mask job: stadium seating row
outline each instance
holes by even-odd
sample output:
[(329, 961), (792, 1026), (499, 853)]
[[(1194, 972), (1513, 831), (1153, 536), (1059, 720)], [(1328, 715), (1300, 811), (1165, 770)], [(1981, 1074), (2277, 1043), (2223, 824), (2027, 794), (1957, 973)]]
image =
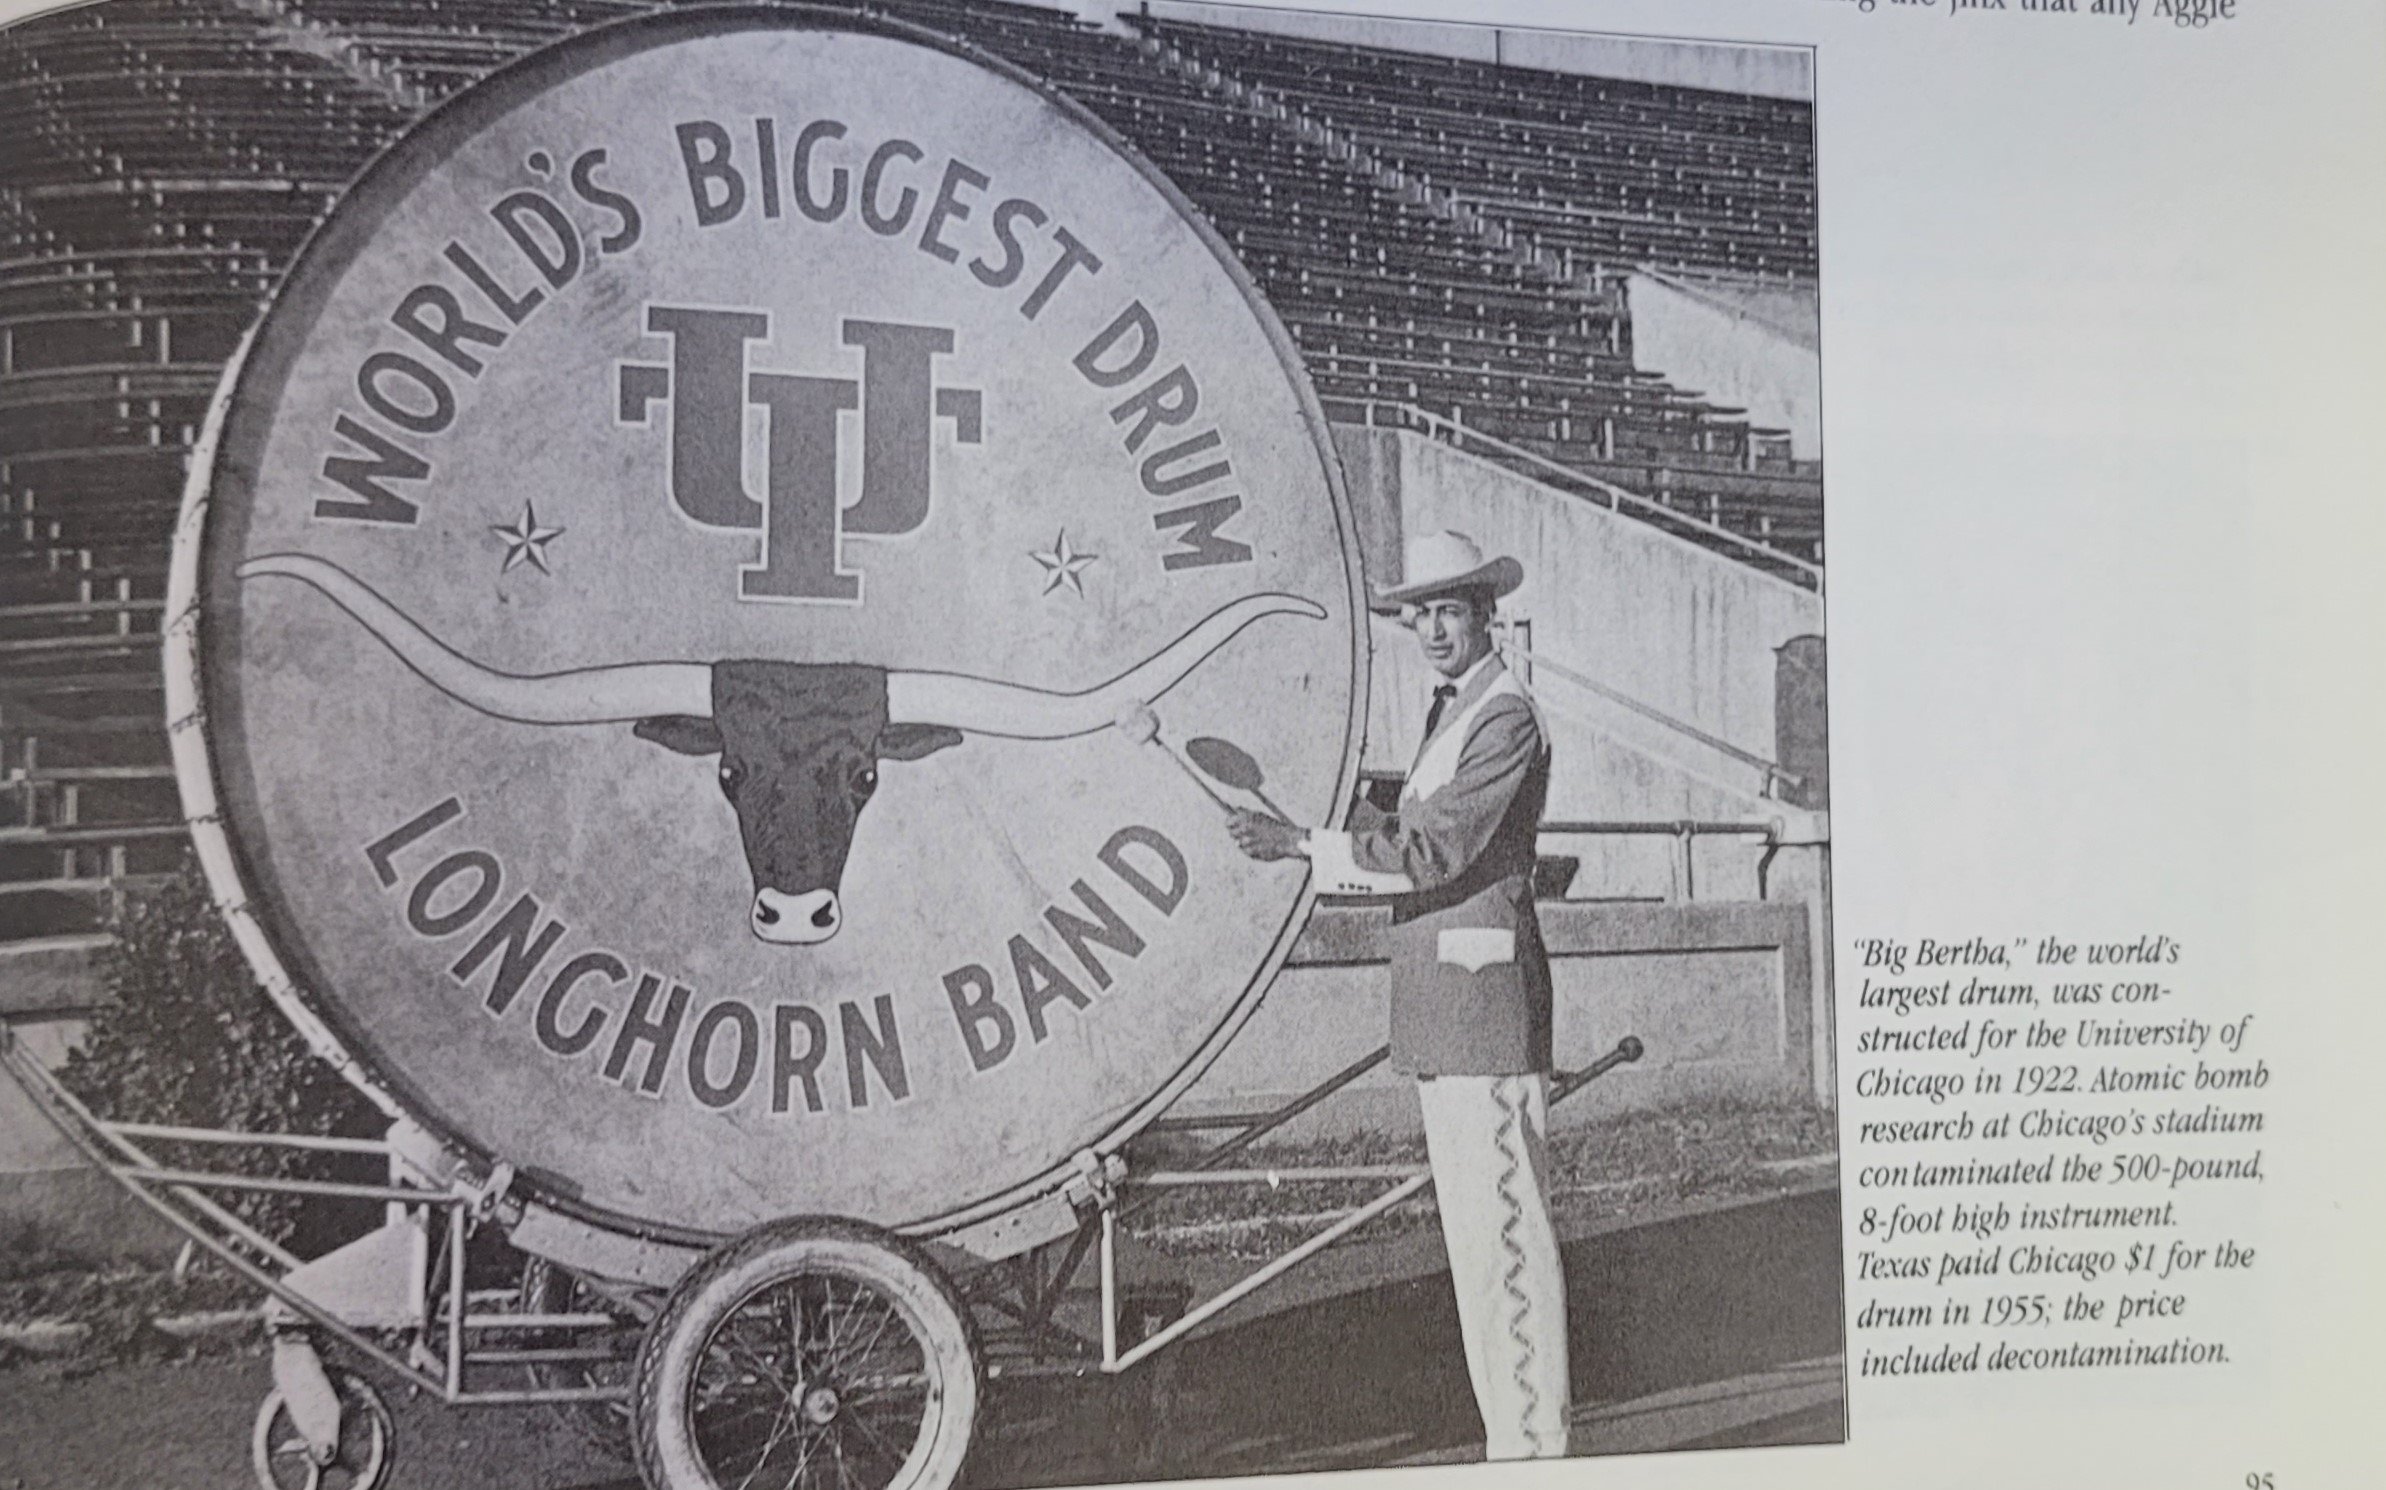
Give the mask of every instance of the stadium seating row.
[[(1227, 28), (1142, 18), (1143, 30), (1205, 66), (1248, 81), (1404, 168), (1423, 183), (1445, 187), (1510, 225), (1524, 241), (1559, 245), (1583, 257), (1585, 272), (1621, 273), (1635, 262), (1811, 278), (1815, 269), (1811, 109), (1803, 104), (1352, 47)], [(1552, 202), (1616, 213), (1594, 225), (1545, 209)]]

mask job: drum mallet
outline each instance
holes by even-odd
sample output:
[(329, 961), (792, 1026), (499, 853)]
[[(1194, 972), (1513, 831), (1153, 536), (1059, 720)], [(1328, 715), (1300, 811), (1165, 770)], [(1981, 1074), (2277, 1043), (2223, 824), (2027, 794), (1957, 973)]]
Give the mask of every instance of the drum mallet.
[(1209, 782), (1160, 737), (1160, 720), (1148, 704), (1137, 702), (1121, 713), (1116, 723), (1123, 734), (1138, 743), (1156, 745), (1221, 811), (1229, 813), (1240, 810), (1224, 799), (1210, 786)]

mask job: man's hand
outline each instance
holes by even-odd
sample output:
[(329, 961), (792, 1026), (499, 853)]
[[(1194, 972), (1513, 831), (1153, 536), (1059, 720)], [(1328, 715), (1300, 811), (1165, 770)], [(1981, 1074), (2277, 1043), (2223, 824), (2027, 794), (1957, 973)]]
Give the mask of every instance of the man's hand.
[(1263, 861), (1301, 857), (1302, 830), (1274, 816), (1243, 809), (1232, 809), (1229, 814), (1229, 828), (1239, 847), (1251, 858)]

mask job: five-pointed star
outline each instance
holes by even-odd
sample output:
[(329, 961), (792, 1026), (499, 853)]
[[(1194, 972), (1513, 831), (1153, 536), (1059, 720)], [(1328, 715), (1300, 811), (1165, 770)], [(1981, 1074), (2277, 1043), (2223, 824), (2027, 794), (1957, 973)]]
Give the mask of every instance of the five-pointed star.
[(505, 540), (507, 548), (501, 572), (509, 572), (526, 560), (545, 573), (552, 573), (545, 552), (546, 545), (566, 531), (559, 527), (544, 527), (539, 524), (534, 507), (526, 501), (523, 515), (513, 526), (491, 524), (491, 529)]
[(1047, 579), (1042, 593), (1048, 595), (1065, 582), (1082, 597), (1085, 593), (1081, 576), (1084, 569), (1098, 559), (1098, 555), (1074, 551), (1064, 529), (1058, 532), (1053, 549), (1049, 552), (1033, 552), (1030, 556), (1046, 571)]

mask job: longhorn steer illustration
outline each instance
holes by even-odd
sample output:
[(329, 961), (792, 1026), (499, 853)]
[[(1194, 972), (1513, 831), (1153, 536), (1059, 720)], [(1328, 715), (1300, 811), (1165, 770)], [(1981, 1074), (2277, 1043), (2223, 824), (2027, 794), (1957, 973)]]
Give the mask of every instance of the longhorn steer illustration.
[(748, 921), (756, 937), (777, 944), (814, 944), (832, 937), (843, 922), (838, 890), (860, 813), (876, 789), (878, 761), (914, 761), (975, 735), (1058, 741), (1108, 728), (1126, 709), (1162, 696), (1246, 626), (1271, 615), (1326, 616), (1316, 603), (1284, 593), (1254, 593), (1224, 605), (1145, 661), (1094, 688), (1068, 694), (950, 672), (899, 670), (859, 664), (733, 659), (710, 662), (636, 662), (529, 675), (499, 672), (454, 651), (357, 577), (319, 557), (279, 553), (248, 560), (238, 571), (243, 580), (276, 575), (306, 582), (347, 612), (419, 676), (457, 701), (494, 718), (535, 725), (632, 723), (637, 736), (684, 755), (719, 755), (719, 783), (736, 815), (755, 889)]

